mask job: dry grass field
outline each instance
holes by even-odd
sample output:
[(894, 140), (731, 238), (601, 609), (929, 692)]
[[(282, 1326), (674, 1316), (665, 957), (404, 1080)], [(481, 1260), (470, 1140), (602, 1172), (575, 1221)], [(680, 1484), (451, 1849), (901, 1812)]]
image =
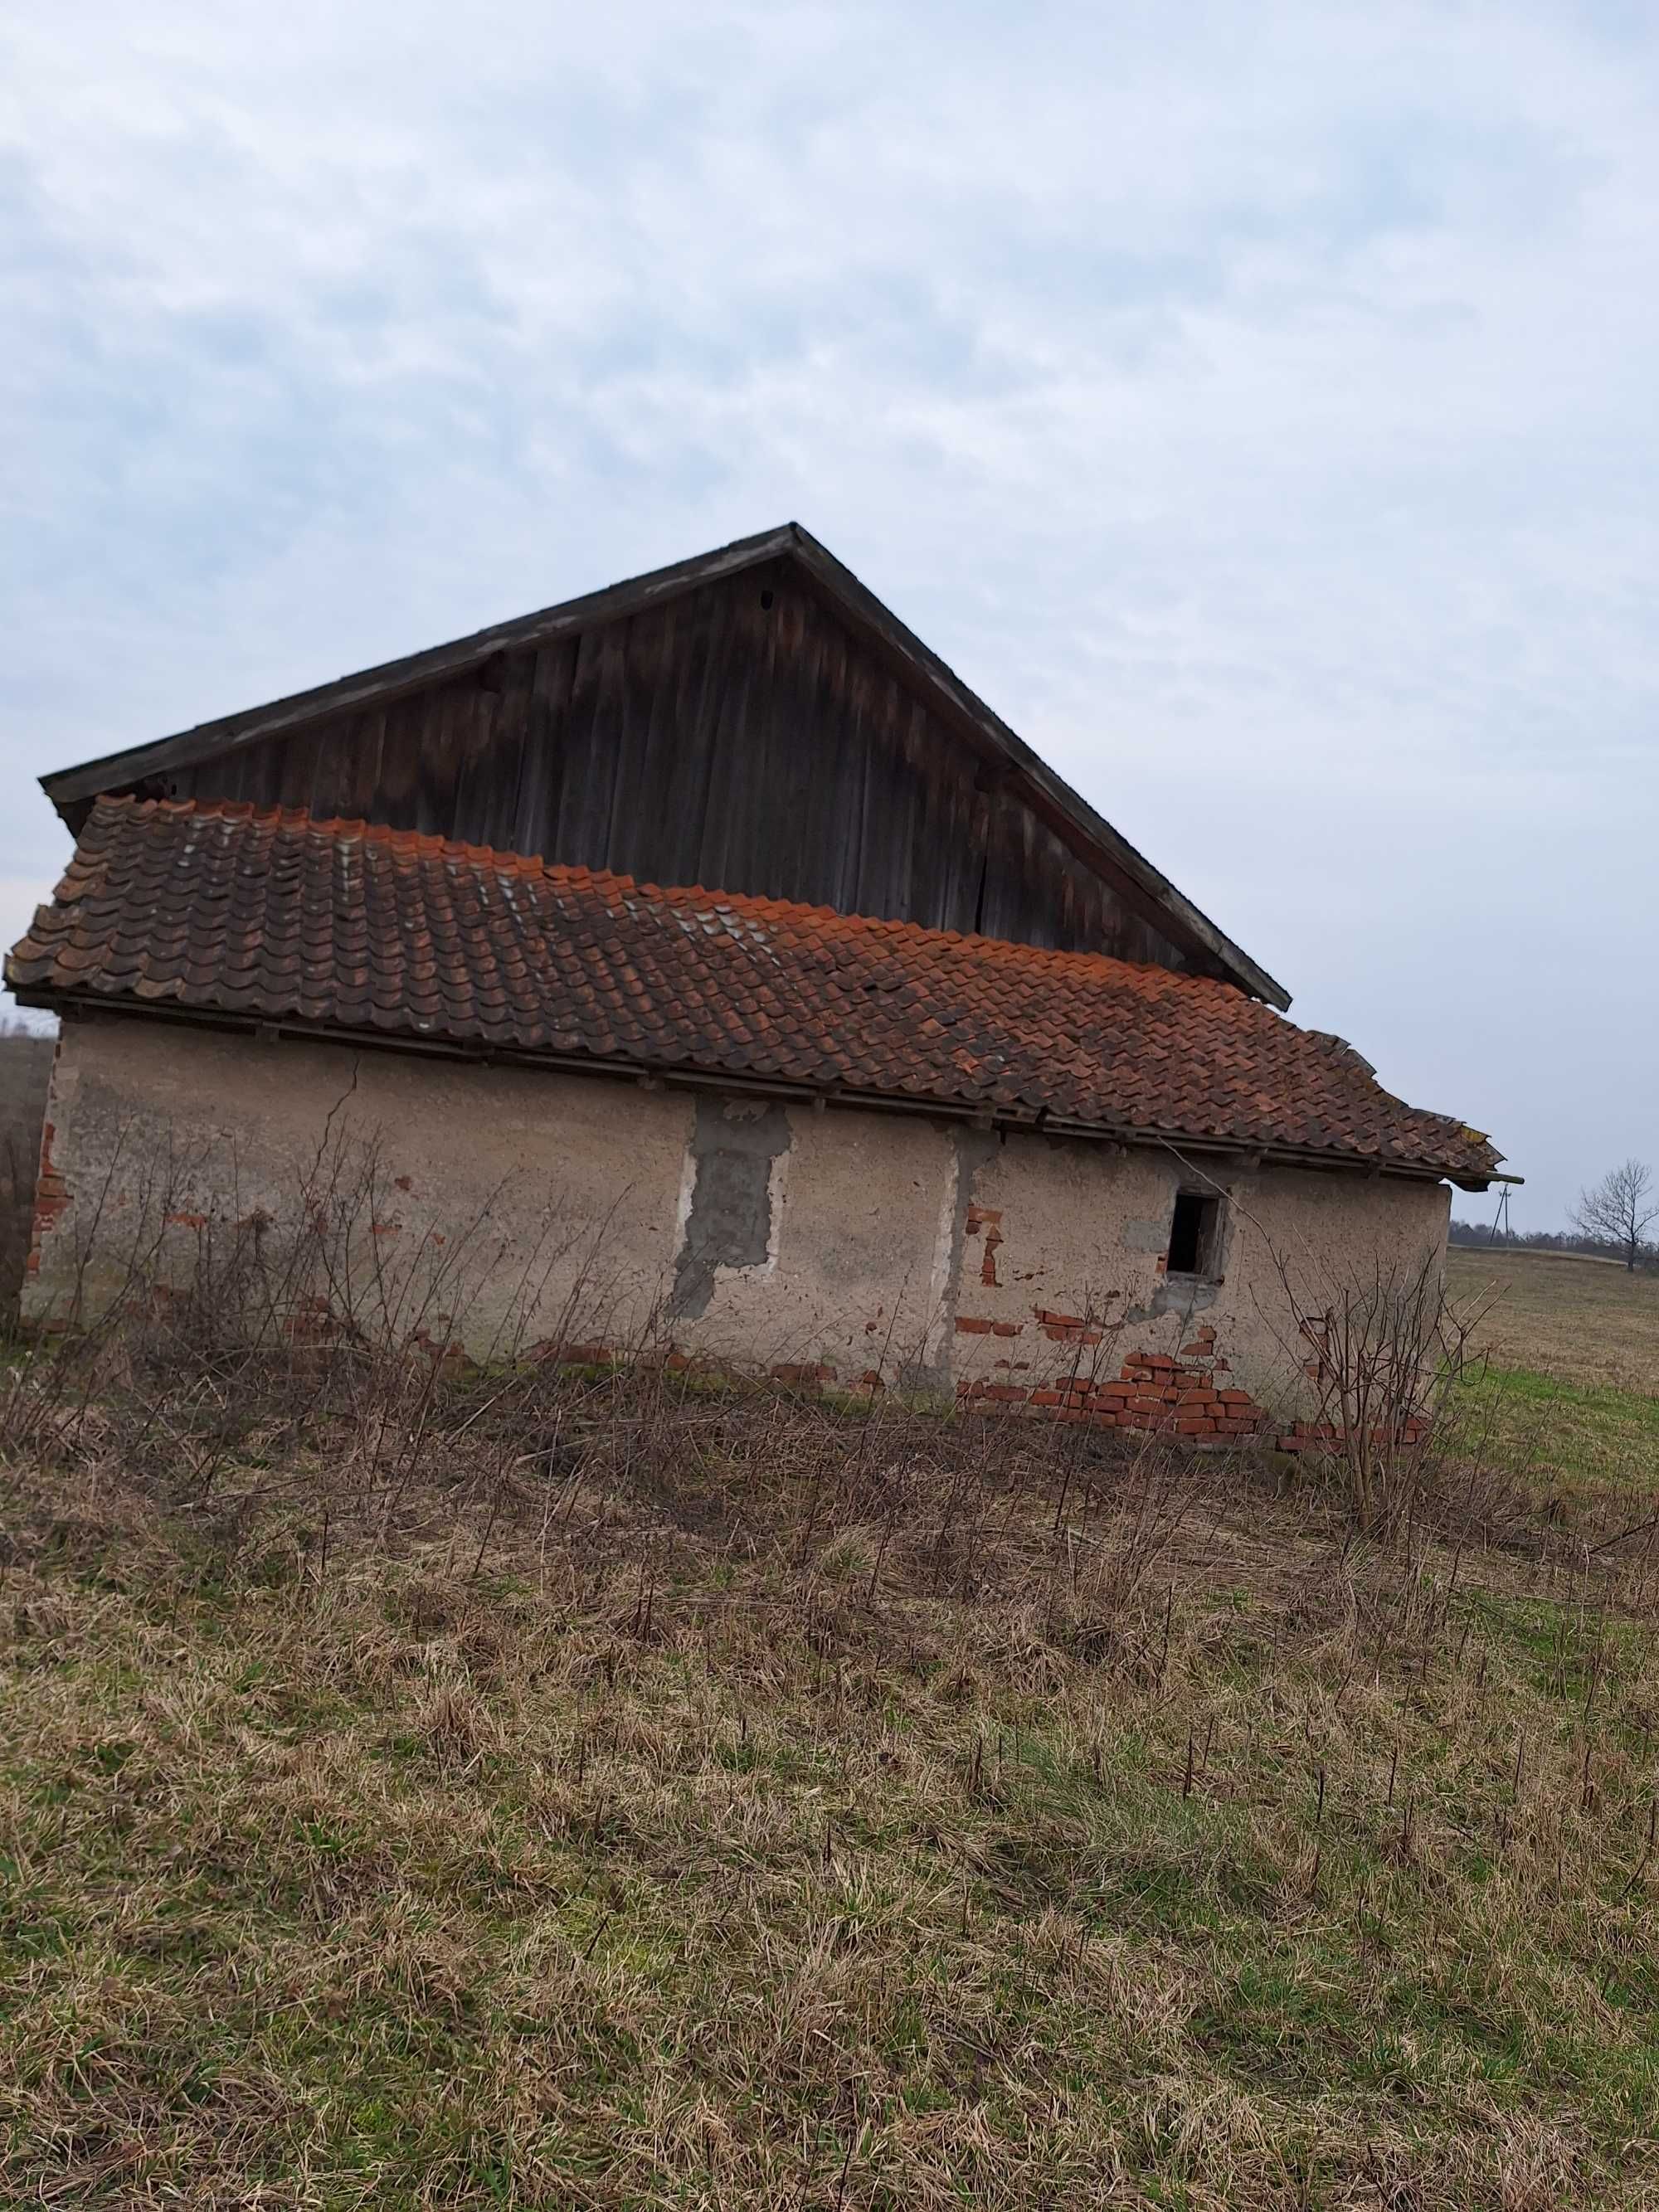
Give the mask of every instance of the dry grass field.
[(1631, 1274), (1614, 1262), (1571, 1256), (1452, 1247), (1448, 1254), (1448, 1280), (1458, 1297), (1498, 1297), (1486, 1338), (1494, 1359), (1505, 1366), (1530, 1370), (1566, 1382), (1659, 1397), (1659, 1273)]
[(1452, 1296), (1468, 1306), (1491, 1307), (1478, 1337), (1492, 1371), (1471, 1395), (1501, 1437), (1507, 1464), (1538, 1483), (1553, 1482), (1565, 1490), (1613, 1487), (1638, 1492), (1659, 1486), (1659, 1278), (1595, 1260), (1453, 1249), (1447, 1261)]
[[(696, 2208), (696, 2212), (1328, 2207), (1524, 2212), (1659, 2203), (1659, 1680), (1651, 1505), (1615, 1455), (1563, 1480), (1559, 1448), (1513, 1477), (1478, 1435), (1427, 1469), (1407, 1540), (1368, 1541), (1317, 1468), (1182, 1459), (1073, 1431), (705, 1391), (669, 1375), (443, 1378), (349, 1358), (316, 1364), (140, 1340), (18, 1377), (0, 1410), (0, 2202), (18, 2206)], [(1501, 1397), (1551, 1434), (1553, 1387), (1620, 1410), (1638, 1394), (1589, 1382), (1592, 1336), (1571, 1295), (1528, 1279), (1492, 1334), (1546, 1395)], [(1596, 1270), (1560, 1269), (1613, 1302)]]

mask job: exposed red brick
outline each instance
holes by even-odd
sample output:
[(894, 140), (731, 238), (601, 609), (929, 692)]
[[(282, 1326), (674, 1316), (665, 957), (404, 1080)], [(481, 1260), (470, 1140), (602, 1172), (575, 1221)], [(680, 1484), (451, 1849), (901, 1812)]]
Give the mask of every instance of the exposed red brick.
[(966, 1334), (990, 1334), (994, 1324), (988, 1317), (959, 1316), (956, 1318), (955, 1326), (957, 1333)]
[(52, 1148), (55, 1133), (53, 1124), (46, 1120), (43, 1127), (31, 1226), (31, 1242), (26, 1261), (26, 1273), (31, 1276), (38, 1274), (41, 1259), (42, 1238), (52, 1230), (70, 1201), (66, 1182), (53, 1165)]
[(987, 1228), (980, 1274), (981, 1285), (988, 1287), (999, 1287), (995, 1254), (1002, 1241), (1000, 1231), (994, 1225)]

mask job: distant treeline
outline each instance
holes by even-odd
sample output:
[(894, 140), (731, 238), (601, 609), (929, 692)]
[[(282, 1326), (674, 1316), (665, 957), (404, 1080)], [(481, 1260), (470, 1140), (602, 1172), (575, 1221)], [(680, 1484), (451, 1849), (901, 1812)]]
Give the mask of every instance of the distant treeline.
[[(1449, 1224), (1449, 1241), (1455, 1245), (1486, 1247), (1499, 1246), (1510, 1249), (1579, 1255), (1603, 1258), (1623, 1258), (1618, 1248), (1607, 1242), (1595, 1239), (1572, 1230), (1559, 1232), (1501, 1231), (1495, 1233), (1492, 1224), (1461, 1221), (1454, 1218)], [(1659, 1264), (1659, 1249), (1650, 1247), (1644, 1253), (1645, 1265)]]

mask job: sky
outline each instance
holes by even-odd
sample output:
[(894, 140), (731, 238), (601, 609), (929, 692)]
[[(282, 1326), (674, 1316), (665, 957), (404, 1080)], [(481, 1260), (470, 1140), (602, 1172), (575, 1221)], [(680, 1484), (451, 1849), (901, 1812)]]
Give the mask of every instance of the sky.
[(19, 935), (69, 853), (37, 775), (476, 629), (792, 518), (804, 522), (1293, 995), (1295, 1018), (1352, 1040), (1395, 1091), (1491, 1131), (1518, 1175), (1517, 1225), (1558, 1227), (1580, 1186), (1631, 1154), (1659, 1162), (1658, 854), (1659, 9), (1611, 4), (981, 4), (426, 5), (15, 0), (0, 28), (0, 933)]

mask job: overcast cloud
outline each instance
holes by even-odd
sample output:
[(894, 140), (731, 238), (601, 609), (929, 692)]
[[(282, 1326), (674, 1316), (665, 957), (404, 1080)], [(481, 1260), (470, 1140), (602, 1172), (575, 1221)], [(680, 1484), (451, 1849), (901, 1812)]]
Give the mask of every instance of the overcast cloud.
[(1293, 993), (1297, 1018), (1351, 1037), (1403, 1095), (1491, 1129), (1528, 1182), (1516, 1218), (1553, 1227), (1580, 1182), (1632, 1152), (1659, 1161), (1653, 866), (1659, 827), (1654, 579), (1659, 573), (1659, 15), (1641, 6), (454, 6), (21, 0), (0, 33), (0, 389), (4, 403), (0, 931), (15, 938), (68, 852), (34, 776), (798, 517)]

